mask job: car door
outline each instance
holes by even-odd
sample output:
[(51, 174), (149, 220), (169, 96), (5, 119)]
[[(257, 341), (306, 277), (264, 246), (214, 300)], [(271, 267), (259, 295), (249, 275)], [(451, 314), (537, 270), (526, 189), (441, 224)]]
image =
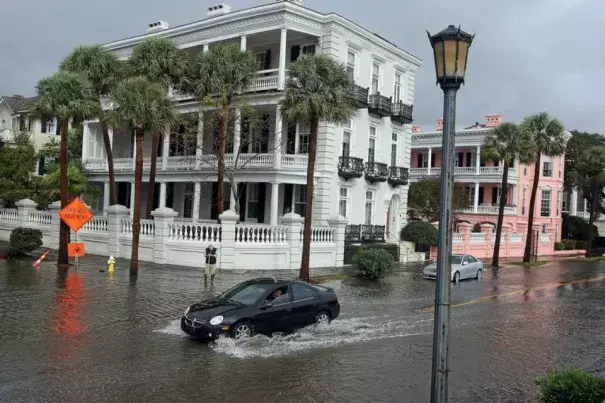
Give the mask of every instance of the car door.
[[(255, 316), (255, 325), (258, 332), (269, 332), (291, 328), (290, 324), (292, 317), (292, 304), (291, 300), (292, 294), (288, 286), (284, 284), (284, 286), (277, 287), (267, 294), (258, 304), (258, 312)], [(272, 300), (267, 304), (266, 298), (277, 290), (282, 290), (282, 295)]]
[(474, 257), (469, 255), (469, 277), (470, 277), (474, 278), (476, 275), (478, 269), (480, 269), (480, 264), (478, 260)]
[(461, 263), (461, 270), (460, 268), (461, 274), (461, 278), (468, 278), (471, 264), (470, 263), (469, 256), (465, 255), (462, 260)]
[(292, 292), (292, 327), (299, 328), (315, 323), (315, 315), (317, 314), (318, 304), (317, 294), (314, 289), (306, 284), (298, 282), (294, 282), (290, 284)]

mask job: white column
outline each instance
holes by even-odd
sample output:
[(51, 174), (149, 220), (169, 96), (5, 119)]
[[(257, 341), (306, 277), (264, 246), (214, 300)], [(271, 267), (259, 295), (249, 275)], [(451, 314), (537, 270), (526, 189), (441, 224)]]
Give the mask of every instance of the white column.
[(200, 111), (198, 115), (198, 125), (197, 129), (196, 148), (196, 154), (195, 169), (199, 169), (201, 165), (201, 160), (203, 153), (203, 143), (204, 135), (203, 137), (204, 129), (204, 114)]
[(193, 209), (192, 218), (195, 223), (199, 218), (200, 202), (201, 183), (199, 182), (195, 182), (194, 185), (194, 192)]
[[(229, 209), (235, 211), (235, 209), (234, 207), (236, 203), (236, 200), (234, 194), (234, 189), (230, 187), (230, 200)], [(229, 181), (228, 183), (230, 183)]]
[(473, 205), (473, 212), (476, 213), (478, 212), (479, 194), (479, 182), (475, 182), (475, 187)]
[(167, 187), (166, 182), (160, 182), (160, 186), (159, 205), (160, 210), (161, 208), (166, 208), (166, 203)]
[(480, 173), (480, 169), (481, 151), (481, 146), (477, 146), (477, 149), (476, 154), (477, 152), (476, 159), (476, 174), (479, 175)]
[(512, 202), (510, 201), (508, 202), (512, 205), (518, 206), (518, 187), (516, 184), (513, 188), (512, 193), (513, 193), (512, 198), (513, 198)]
[(234, 157), (233, 158), (233, 163), (235, 167), (236, 161), (237, 155), (238, 157), (241, 140), (241, 110), (236, 107), (234, 115), (234, 126), (233, 153)]
[(169, 127), (165, 132), (164, 137), (163, 135), (162, 154), (162, 170), (166, 170), (167, 169), (167, 165), (170, 148), (170, 141), (171, 131)]
[(245, 51), (247, 46), (247, 37), (246, 35), (242, 35), (240, 39), (240, 47), (242, 51)]
[(277, 169), (281, 168), (282, 139), (283, 121), (280, 109), (277, 106), (276, 111), (275, 129), (274, 142), (274, 168)]
[(286, 54), (287, 44), (287, 31), (286, 27), (281, 29), (280, 46), (279, 63), (278, 80), (278, 90), (284, 90), (285, 78)]
[(576, 216), (577, 214), (577, 206), (578, 194), (577, 189), (573, 188), (570, 199), (570, 205), (569, 212), (571, 216)]
[(134, 182), (130, 182), (130, 217), (133, 217), (134, 212), (135, 198), (135, 193)]
[(82, 147), (82, 161), (86, 161), (88, 157), (87, 153), (88, 149), (89, 137), (90, 133), (89, 132), (89, 126), (88, 122), (84, 122), (83, 125)]
[(204, 53), (208, 51), (209, 49), (209, 45), (210, 44), (207, 43), (203, 44), (203, 51)]
[(132, 157), (132, 162), (133, 172), (136, 168), (136, 155), (137, 157), (136, 148), (136, 136), (134, 132), (134, 131), (131, 130), (131, 134), (134, 138), (132, 142), (131, 143), (133, 148)]
[(432, 157), (432, 148), (428, 148), (428, 156), (427, 154), (428, 160), (427, 166), (428, 168), (428, 175), (432, 174), (431, 173)]
[(110, 191), (109, 182), (104, 182), (103, 202), (103, 215), (106, 216), (110, 201)]
[(278, 205), (279, 187), (279, 183), (275, 182), (271, 182), (271, 196), (270, 219), (270, 225), (274, 226), (278, 224)]

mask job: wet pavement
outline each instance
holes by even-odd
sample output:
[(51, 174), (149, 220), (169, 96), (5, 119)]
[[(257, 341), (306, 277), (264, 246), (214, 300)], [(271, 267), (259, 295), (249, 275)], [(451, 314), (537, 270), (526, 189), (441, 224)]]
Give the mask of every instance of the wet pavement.
[[(337, 290), (342, 308), (341, 316), (325, 329), (309, 328), (284, 337), (258, 336), (245, 342), (222, 339), (209, 346), (186, 338), (178, 327), (178, 318), (187, 304), (211, 296), (255, 273), (220, 273), (213, 289), (205, 290), (199, 269), (142, 265), (136, 284), (130, 281), (123, 261), (114, 276), (98, 272), (104, 261), (86, 257), (81, 268), (60, 274), (50, 261), (35, 270), (29, 261), (21, 264), (0, 261), (0, 402), (256, 402), (428, 402), (429, 396), (434, 289), (435, 283), (421, 278), (419, 266), (396, 270), (388, 279), (375, 283), (354, 279), (328, 282)], [(466, 281), (453, 286), (450, 402), (536, 402), (534, 379), (551, 368), (566, 364), (605, 373), (605, 262), (558, 262), (532, 269), (506, 268), (497, 273), (487, 273), (482, 281)]]

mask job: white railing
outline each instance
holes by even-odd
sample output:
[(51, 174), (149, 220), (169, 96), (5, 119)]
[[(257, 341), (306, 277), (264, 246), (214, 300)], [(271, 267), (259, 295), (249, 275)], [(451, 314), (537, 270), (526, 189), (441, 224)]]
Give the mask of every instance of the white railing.
[(484, 243), (485, 241), (485, 233), (471, 233), (469, 239), (470, 243)]
[(29, 213), (28, 222), (31, 224), (36, 224), (44, 226), (50, 226), (52, 221), (52, 215), (50, 212), (44, 211), (32, 211)]
[(185, 222), (175, 222), (169, 224), (169, 239), (172, 240), (186, 241), (201, 242), (220, 242), (221, 238), (221, 224), (212, 224)]
[(133, 158), (114, 158), (114, 169), (117, 170), (132, 170), (134, 165), (133, 166), (134, 162)]
[(463, 234), (461, 233), (453, 233), (452, 236), (452, 243), (455, 244), (462, 243), (463, 241)]
[[(497, 167), (479, 167), (479, 175), (501, 175), (503, 172), (503, 166)], [(461, 175), (477, 175), (477, 166), (471, 167), (454, 167), (454, 174)], [(429, 175), (429, 168), (410, 168), (409, 171), (411, 176), (424, 176)], [(440, 167), (431, 167), (430, 170), (430, 174), (431, 176), (440, 174)], [(509, 171), (511, 175), (516, 175), (516, 168), (510, 168)]]
[(511, 234), (510, 237), (510, 242), (513, 243), (521, 243), (522, 241), (522, 234)]
[(81, 231), (86, 232), (97, 232), (104, 233), (109, 232), (108, 218), (103, 216), (95, 216), (82, 227)]
[(302, 168), (306, 168), (308, 164), (308, 154), (282, 154), (281, 159), (281, 166), (284, 167)]
[[(334, 243), (334, 230), (330, 228), (315, 228), (311, 227), (311, 243)], [(301, 242), (303, 239), (303, 234), (304, 230), (302, 228), (300, 232), (300, 236)]]
[[(168, 156), (166, 163), (167, 168), (174, 169), (190, 169), (194, 168), (195, 164), (195, 156)], [(160, 159), (159, 167), (162, 163)]]
[(85, 168), (90, 171), (106, 171), (107, 169), (107, 160), (103, 158), (99, 158), (97, 159), (86, 159), (85, 162)]
[[(499, 214), (499, 206), (494, 205), (490, 206), (477, 206), (477, 210), (476, 214), (484, 214), (495, 215)], [(509, 206), (505, 206), (504, 213), (506, 215), (512, 215), (516, 214), (516, 207)], [(465, 213), (476, 213), (472, 208), (462, 210)]]
[(276, 89), (278, 88), (278, 75), (279, 69), (270, 69), (268, 70), (262, 70), (257, 72), (257, 76), (253, 79), (251, 83), (247, 89), (247, 92), (252, 92)]
[(2, 208), (1, 210), (0, 208), (0, 220), (4, 221), (17, 222), (19, 221), (18, 215), (18, 211), (19, 210), (15, 209)]
[(252, 225), (246, 224), (239, 224), (235, 226), (235, 242), (253, 244), (281, 244), (287, 242), (287, 227), (277, 226)]
[[(263, 167), (273, 167), (274, 161), (274, 155), (269, 153), (257, 154), (245, 154), (241, 153), (243, 154), (236, 155), (237, 161), (237, 167), (244, 169), (248, 168)], [(231, 163), (233, 164), (235, 161)]]
[[(140, 236), (145, 237), (155, 237), (155, 221), (146, 219), (140, 219)], [(123, 219), (121, 223), (122, 227), (121, 229), (121, 233), (126, 234), (132, 235), (133, 229), (134, 224), (132, 218)]]
[(548, 233), (544, 234), (545, 233), (541, 234), (540, 238), (542, 243), (548, 243), (550, 240), (549, 234)]
[(474, 167), (455, 167), (454, 172), (456, 174), (461, 174), (472, 175), (476, 173), (476, 168)]

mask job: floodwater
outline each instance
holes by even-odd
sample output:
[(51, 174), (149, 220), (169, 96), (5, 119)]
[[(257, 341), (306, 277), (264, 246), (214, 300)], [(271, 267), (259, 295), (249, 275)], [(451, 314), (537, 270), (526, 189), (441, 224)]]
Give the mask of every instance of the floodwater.
[[(213, 288), (205, 290), (199, 269), (142, 265), (137, 282), (129, 280), (125, 262), (119, 262), (115, 275), (99, 272), (105, 263), (99, 258), (84, 258), (81, 268), (59, 273), (51, 262), (44, 262), (39, 269), (32, 269), (31, 262), (17, 263), (0, 262), (0, 402), (134, 402), (299, 402), (427, 402), (429, 398), (433, 314), (434, 282), (421, 279), (419, 266), (396, 270), (388, 279), (375, 283), (352, 279), (328, 282), (339, 295), (343, 314), (329, 326), (307, 328), (295, 333), (271, 338), (260, 336), (239, 343), (226, 338), (207, 345), (189, 339), (179, 330), (178, 319), (186, 306), (260, 273), (220, 273)], [(534, 379), (552, 367), (571, 365), (595, 371), (605, 371), (605, 263), (558, 262), (534, 269), (506, 268), (497, 273), (487, 273), (482, 281), (465, 281), (452, 287), (450, 402), (536, 402)]]

